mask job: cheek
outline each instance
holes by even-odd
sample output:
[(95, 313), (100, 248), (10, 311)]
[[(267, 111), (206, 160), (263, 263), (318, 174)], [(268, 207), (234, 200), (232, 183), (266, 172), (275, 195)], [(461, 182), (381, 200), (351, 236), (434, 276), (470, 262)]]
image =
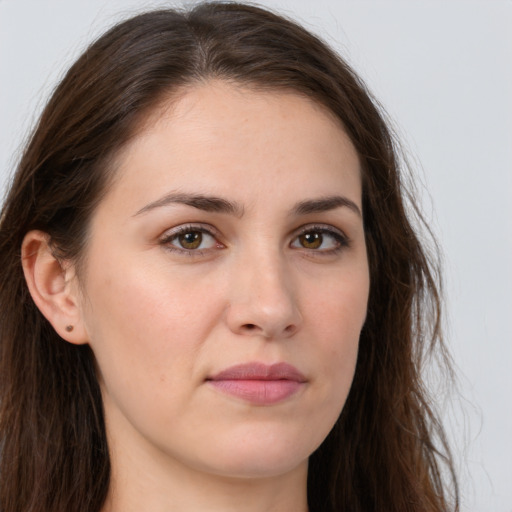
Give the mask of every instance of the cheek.
[(109, 259), (119, 264), (92, 268), (90, 274), (96, 277), (88, 282), (85, 315), (91, 346), (96, 356), (103, 380), (119, 380), (123, 386), (131, 387), (138, 379), (140, 384), (151, 380), (150, 384), (178, 377), (177, 372), (191, 374), (196, 360), (197, 351), (217, 317), (216, 308), (220, 300), (210, 293), (206, 298), (203, 288), (199, 289), (160, 268), (137, 263), (125, 264), (117, 259)]
[(300, 340), (298, 350), (306, 355), (309, 366), (315, 369), (311, 386), (312, 394), (307, 416), (314, 419), (302, 427), (302, 435), (306, 438), (313, 440), (314, 449), (321, 444), (337, 420), (344, 406), (351, 387), (357, 360), (360, 332), (365, 319), (368, 293), (366, 273), (362, 272), (360, 280), (334, 279), (323, 281), (323, 286), (309, 288), (308, 301), (304, 303), (304, 311), (308, 313), (304, 320), (304, 331)]
[(316, 289), (316, 295), (311, 297), (307, 306), (308, 314), (318, 330), (323, 333), (322, 339), (333, 345), (332, 350), (341, 348), (344, 344), (342, 340), (353, 340), (358, 338), (366, 317), (369, 291), (369, 279), (366, 267), (348, 277), (333, 277), (328, 281), (324, 281), (322, 286)]
[(312, 300), (308, 306), (311, 329), (315, 334), (315, 355), (324, 375), (329, 377), (325, 380), (325, 385), (329, 388), (330, 398), (343, 404), (351, 384), (357, 359), (360, 333), (366, 317), (369, 285), (368, 276), (364, 269), (350, 279), (334, 279), (318, 293), (316, 300)]

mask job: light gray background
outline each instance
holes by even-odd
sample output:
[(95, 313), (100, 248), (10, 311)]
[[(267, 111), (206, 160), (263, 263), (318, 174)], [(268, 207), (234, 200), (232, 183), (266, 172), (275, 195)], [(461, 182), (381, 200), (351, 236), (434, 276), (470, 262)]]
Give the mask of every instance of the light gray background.
[[(461, 482), (464, 511), (491, 512), (512, 512), (512, 201), (512, 2), (508, 0), (459, 1), (453, 0), (372, 0), (262, 0), (261, 4), (273, 7), (301, 20), (342, 52), (363, 77), (386, 108), (419, 168), (420, 178), (431, 194), (424, 197), (426, 214), (444, 249), (448, 319), (448, 341), (459, 370), (460, 393), (453, 394), (451, 405), (445, 409), (446, 422), (453, 441)], [(22, 141), (61, 73), (91, 39), (122, 17), (145, 8), (170, 3), (127, 0), (0, 0), (0, 185), (3, 189)]]

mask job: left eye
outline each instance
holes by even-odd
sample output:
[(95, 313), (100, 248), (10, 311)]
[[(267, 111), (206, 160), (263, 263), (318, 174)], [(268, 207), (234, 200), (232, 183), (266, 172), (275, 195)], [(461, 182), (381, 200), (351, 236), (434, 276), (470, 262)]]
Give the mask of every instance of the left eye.
[(291, 247), (304, 249), (324, 251), (334, 250), (346, 244), (345, 243), (344, 237), (340, 234), (320, 229), (311, 229), (313, 230), (304, 231), (295, 238), (291, 244)]
[(165, 242), (165, 243), (174, 247), (175, 248), (190, 251), (205, 249), (209, 249), (215, 247), (217, 243), (215, 238), (209, 233), (199, 230), (194, 230), (190, 229), (170, 236)]

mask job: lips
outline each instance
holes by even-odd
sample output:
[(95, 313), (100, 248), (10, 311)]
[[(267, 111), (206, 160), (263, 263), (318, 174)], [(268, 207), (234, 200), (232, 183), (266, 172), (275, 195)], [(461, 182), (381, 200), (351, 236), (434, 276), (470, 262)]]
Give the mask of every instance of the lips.
[(207, 379), (209, 385), (224, 393), (257, 405), (270, 405), (284, 401), (299, 391), (307, 381), (304, 375), (295, 367), (287, 363), (278, 363), (271, 365), (267, 365), (260, 363), (250, 363), (230, 367)]

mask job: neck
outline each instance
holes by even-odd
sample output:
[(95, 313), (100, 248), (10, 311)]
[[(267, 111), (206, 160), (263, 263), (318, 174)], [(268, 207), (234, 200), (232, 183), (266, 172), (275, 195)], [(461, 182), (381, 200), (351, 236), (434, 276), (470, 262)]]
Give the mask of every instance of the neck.
[(103, 512), (137, 512), (141, 510), (148, 512), (180, 512), (184, 510), (191, 512), (277, 512), (308, 512), (306, 489), (307, 468), (302, 467), (288, 474), (272, 477), (252, 479), (244, 478), (233, 478), (190, 471), (168, 472), (164, 475), (158, 475), (155, 471), (147, 472), (141, 467), (131, 466), (128, 471), (113, 470), (109, 494)]
[(307, 512), (307, 461), (284, 474), (251, 478), (244, 478), (214, 474), (194, 468), (160, 454), (128, 450), (119, 450), (111, 444), (111, 465), (112, 469), (109, 493), (102, 512), (138, 512), (142, 509), (146, 512), (201, 512), (205, 511), (212, 512)]

